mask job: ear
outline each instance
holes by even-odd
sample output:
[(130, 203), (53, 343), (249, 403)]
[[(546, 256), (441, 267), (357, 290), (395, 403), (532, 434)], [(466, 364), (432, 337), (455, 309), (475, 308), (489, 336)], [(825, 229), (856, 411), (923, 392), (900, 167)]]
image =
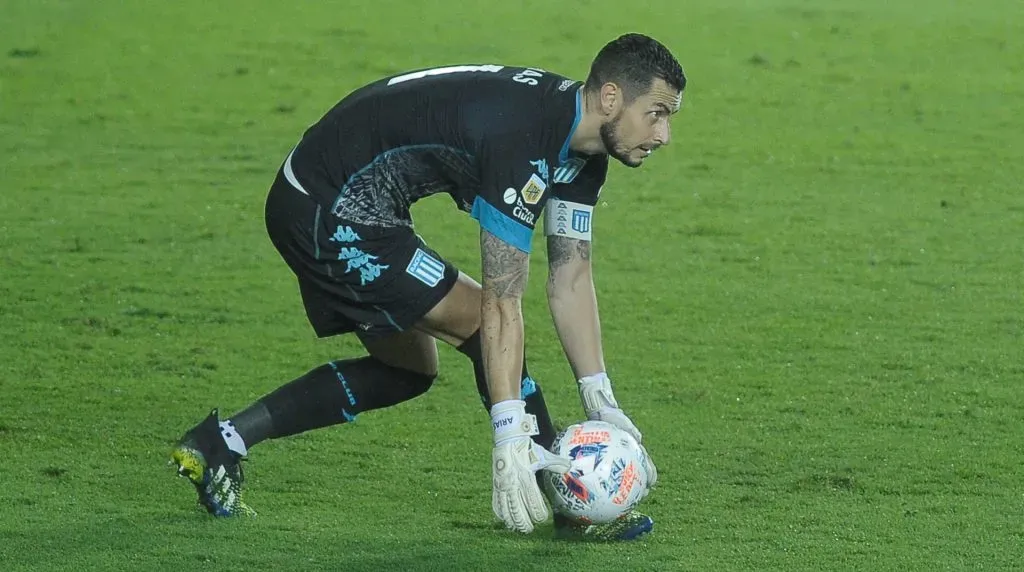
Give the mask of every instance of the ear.
[(616, 114), (623, 103), (622, 92), (620, 88), (615, 83), (609, 82), (602, 85), (600, 92), (600, 97), (601, 109), (604, 114), (610, 116)]

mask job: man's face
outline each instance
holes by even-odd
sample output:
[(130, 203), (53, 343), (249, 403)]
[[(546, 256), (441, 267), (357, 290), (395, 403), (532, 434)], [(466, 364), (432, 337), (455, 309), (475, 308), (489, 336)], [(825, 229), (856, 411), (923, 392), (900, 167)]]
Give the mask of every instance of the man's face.
[[(637, 97), (626, 106), (622, 97), (622, 91), (618, 89), (614, 90), (617, 96), (611, 98), (612, 119), (601, 125), (600, 132), (603, 143), (609, 155), (630, 167), (639, 167), (647, 156), (660, 146), (668, 144), (670, 137), (669, 117), (679, 110), (681, 103), (681, 93), (673, 89), (659, 78), (653, 81), (647, 93)], [(608, 106), (608, 92), (606, 87), (603, 93), (604, 103)]]

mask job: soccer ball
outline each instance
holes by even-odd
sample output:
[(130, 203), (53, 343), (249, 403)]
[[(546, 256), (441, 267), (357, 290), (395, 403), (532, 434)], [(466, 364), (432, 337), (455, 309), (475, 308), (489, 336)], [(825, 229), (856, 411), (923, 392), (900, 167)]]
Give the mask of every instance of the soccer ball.
[(554, 512), (579, 523), (592, 524), (611, 522), (632, 510), (647, 495), (649, 478), (646, 472), (645, 451), (630, 434), (608, 423), (599, 421), (584, 421), (568, 427), (558, 435), (551, 449), (553, 453), (571, 458), (571, 467), (567, 473), (544, 471), (541, 478), (544, 491)]

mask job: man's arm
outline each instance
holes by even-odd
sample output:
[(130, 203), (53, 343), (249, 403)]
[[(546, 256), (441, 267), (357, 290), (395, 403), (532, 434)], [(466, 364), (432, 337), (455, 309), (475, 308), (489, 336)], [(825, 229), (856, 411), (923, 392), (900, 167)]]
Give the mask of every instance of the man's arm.
[(601, 329), (596, 294), (593, 282), (591, 260), (591, 245), (590, 241), (550, 234), (547, 239), (547, 248), (549, 264), (549, 273), (547, 285), (547, 298), (555, 327), (574, 375), (578, 379), (604, 372), (605, 368), (601, 338)]
[(527, 281), (529, 266), (529, 254), (508, 244), (486, 230), (481, 229), (482, 286), (481, 335), (483, 364), (492, 403), (520, 399), (520, 384), (524, 350), (524, 328), (521, 304)]
[(539, 469), (563, 473), (570, 469), (569, 459), (553, 455), (530, 438), (538, 432), (535, 416), (526, 413), (525, 403), (520, 397), (520, 384), (523, 360), (524, 331), (521, 303), (528, 276), (528, 253), (503, 241), (483, 228), (481, 232), (482, 282), (482, 350), (485, 373), (492, 403), (490, 412), (495, 444), (492, 454), (493, 485), (492, 506), (494, 513), (509, 527), (524, 533), (532, 532), (535, 523), (548, 519), (548, 508), (535, 474)]

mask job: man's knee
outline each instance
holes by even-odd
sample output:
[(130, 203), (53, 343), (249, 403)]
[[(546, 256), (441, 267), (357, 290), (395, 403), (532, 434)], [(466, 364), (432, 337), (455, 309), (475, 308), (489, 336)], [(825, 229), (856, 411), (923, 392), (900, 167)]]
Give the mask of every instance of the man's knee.
[(364, 346), (373, 358), (386, 365), (414, 373), (429, 379), (431, 384), (438, 373), (438, 356), (435, 340), (428, 335), (420, 332), (408, 331), (387, 338), (377, 339), (360, 339)]

